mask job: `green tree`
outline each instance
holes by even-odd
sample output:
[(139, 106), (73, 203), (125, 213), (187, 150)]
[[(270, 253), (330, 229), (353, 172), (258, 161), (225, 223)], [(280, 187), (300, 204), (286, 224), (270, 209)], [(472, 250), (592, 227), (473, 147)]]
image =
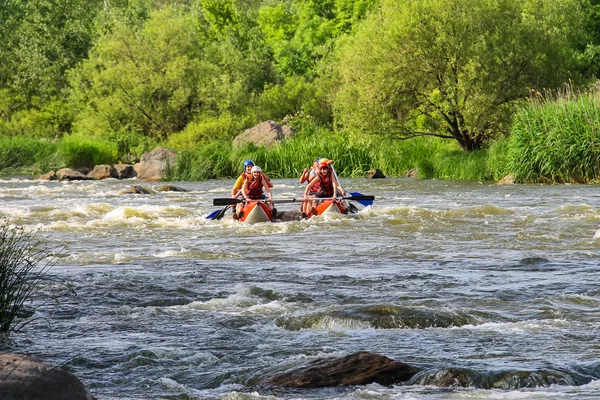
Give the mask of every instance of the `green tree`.
[(94, 19), (102, 4), (102, 0), (73, 0), (68, 2), (60, 0), (29, 0), (21, 2), (14, 1), (2, 2), (0, 9), (2, 40), (0, 46), (0, 54), (3, 58), (0, 74), (0, 89), (10, 89), (14, 99), (20, 99), (22, 108), (28, 108), (32, 106), (41, 106), (45, 102), (60, 95), (62, 90), (67, 87), (67, 82), (65, 72), (86, 57), (95, 37)]
[(266, 42), (273, 54), (275, 64), (278, 70), (283, 76), (288, 77), (297, 75), (309, 78), (314, 78), (316, 65), (327, 53), (331, 48), (334, 38), (351, 31), (355, 24), (365, 16), (368, 10), (373, 9), (379, 0), (286, 0), (281, 2), (269, 2), (260, 9), (258, 20), (260, 26), (265, 36)]
[(99, 39), (89, 59), (72, 75), (73, 99), (80, 111), (76, 127), (77, 132), (104, 134), (129, 132), (140, 133), (156, 140), (164, 140), (172, 133), (182, 131), (194, 118), (213, 117), (225, 113), (241, 113), (248, 102), (248, 79), (243, 58), (228, 42), (218, 43), (210, 40), (196, 18), (183, 7), (166, 7), (152, 12), (141, 28), (134, 27), (118, 22), (103, 36)]
[(586, 15), (579, 0), (383, 0), (379, 12), (373, 13), (339, 51), (340, 89), (335, 100), (336, 123), (350, 130), (406, 138), (423, 135), (455, 139), (465, 151), (480, 149), (492, 138), (507, 132), (514, 104), (525, 96), (530, 88), (556, 87), (569, 79), (578, 79), (578, 52), (585, 44), (584, 27)]

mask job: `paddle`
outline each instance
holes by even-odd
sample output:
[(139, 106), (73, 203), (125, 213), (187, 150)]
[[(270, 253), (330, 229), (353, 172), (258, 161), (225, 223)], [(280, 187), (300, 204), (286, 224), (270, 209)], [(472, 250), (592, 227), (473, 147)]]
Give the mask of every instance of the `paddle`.
[[(373, 196), (366, 196), (369, 197), (373, 197), (373, 198), (367, 199), (353, 199), (356, 201), (360, 204), (366, 207), (367, 206), (371, 206), (373, 203), (374, 198)], [(339, 184), (339, 185), (341, 189), (341, 183), (333, 166), (331, 164), (331, 168), (336, 180)], [(359, 211), (356, 206), (355, 206), (350, 203), (348, 203), (349, 208), (351, 212), (355, 213)], [(365, 197), (364, 195), (358, 192), (348, 192), (354, 197)]]
[[(372, 203), (374, 199), (374, 196), (359, 195), (357, 196), (353, 196), (343, 197), (335, 199), (331, 198), (313, 198), (309, 199), (301, 198), (296, 199), (296, 198), (289, 199), (273, 200), (273, 203), (287, 203), (302, 202), (318, 200), (345, 200), (364, 201)], [(217, 198), (213, 199), (213, 206), (235, 205), (236, 204), (245, 202), (245, 200), (238, 199), (234, 198)]]
[(231, 208), (231, 205), (227, 205), (226, 207), (222, 209), (216, 210), (208, 215), (205, 219), (218, 220), (222, 219), (225, 214), (227, 210)]
[(374, 196), (365, 196), (362, 194), (358, 192), (349, 192), (352, 196), (353, 197), (366, 197), (363, 199), (356, 199), (357, 202), (366, 207), (369, 206), (371, 206), (373, 204)]

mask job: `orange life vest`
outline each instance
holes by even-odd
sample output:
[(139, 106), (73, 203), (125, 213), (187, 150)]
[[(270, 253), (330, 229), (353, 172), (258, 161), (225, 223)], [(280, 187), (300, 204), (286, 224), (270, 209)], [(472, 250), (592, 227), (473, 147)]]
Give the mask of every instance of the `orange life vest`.
[(263, 195), (263, 190), (262, 176), (258, 179), (253, 179), (249, 180), (248, 189), (248, 194), (247, 194), (250, 199), (260, 199)]
[(319, 173), (318, 175), (320, 184), (319, 193), (319, 194), (323, 195), (327, 197), (332, 197), (334, 192), (333, 182), (331, 170), (325, 177), (321, 174)]

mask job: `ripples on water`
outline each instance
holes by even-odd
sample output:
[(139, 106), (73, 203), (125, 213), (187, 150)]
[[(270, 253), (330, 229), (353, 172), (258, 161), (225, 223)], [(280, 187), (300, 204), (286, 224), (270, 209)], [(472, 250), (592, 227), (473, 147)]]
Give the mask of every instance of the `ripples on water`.
[[(232, 181), (174, 183), (190, 192), (157, 193), (151, 196), (119, 194), (133, 182), (114, 181), (59, 183), (15, 179), (0, 181), (1, 214), (12, 223), (39, 230), (47, 245), (66, 248), (51, 272), (53, 285), (39, 300), (51, 295), (58, 301), (43, 305), (27, 333), (13, 336), (10, 351), (33, 353), (53, 363), (65, 363), (101, 399), (482, 399), (600, 399), (600, 330), (598, 252), (600, 241), (600, 189), (595, 185), (515, 186), (400, 179), (342, 181), (349, 190), (377, 196), (374, 206), (352, 217), (338, 216), (251, 226), (229, 220), (207, 221), (214, 197), (227, 197)], [(321, 357), (342, 356), (363, 350), (376, 352), (418, 367), (422, 371), (406, 385), (388, 388), (375, 385), (330, 389), (255, 391), (251, 386), (263, 375)], [(297, 197), (303, 191), (292, 179), (275, 181), (275, 197)], [(287, 203), (277, 208), (281, 211), (298, 207)]]

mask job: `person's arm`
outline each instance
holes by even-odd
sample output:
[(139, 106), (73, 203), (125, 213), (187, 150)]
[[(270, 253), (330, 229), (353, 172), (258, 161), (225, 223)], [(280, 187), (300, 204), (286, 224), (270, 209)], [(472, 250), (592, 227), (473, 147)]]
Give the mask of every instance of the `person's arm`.
[(306, 167), (303, 171), (303, 172), (300, 177), (299, 183), (302, 184), (305, 182), (309, 181), (309, 176), (310, 174), (308, 169)]
[(238, 196), (239, 194), (240, 189), (242, 189), (244, 180), (242, 176), (241, 176), (239, 177), (238, 177), (231, 192), (231, 197), (234, 198)]
[(335, 183), (331, 186), (333, 186), (333, 196), (331, 196), (335, 199), (337, 196), (338, 190), (338, 186), (339, 184), (333, 175), (333, 172), (332, 174), (332, 178), (335, 179)]
[(262, 176), (267, 183), (267, 185), (264, 185), (264, 183), (262, 184), (266, 187), (272, 188), (273, 186), (273, 185), (270, 180), (268, 176), (263, 172), (261, 172)]
[(269, 196), (269, 201), (272, 201), (272, 192), (268, 184), (267, 178), (266, 180), (264, 176), (263, 179), (263, 186), (267, 192)]
[(303, 197), (305, 197), (306, 198), (308, 193), (310, 190), (315, 184), (319, 179), (320, 178), (316, 177), (311, 181), (310, 181), (305, 190)]
[(248, 195), (247, 197), (248, 185), (249, 180), (247, 178), (244, 182), (242, 189), (242, 193), (243, 197), (247, 200), (249, 200)]

